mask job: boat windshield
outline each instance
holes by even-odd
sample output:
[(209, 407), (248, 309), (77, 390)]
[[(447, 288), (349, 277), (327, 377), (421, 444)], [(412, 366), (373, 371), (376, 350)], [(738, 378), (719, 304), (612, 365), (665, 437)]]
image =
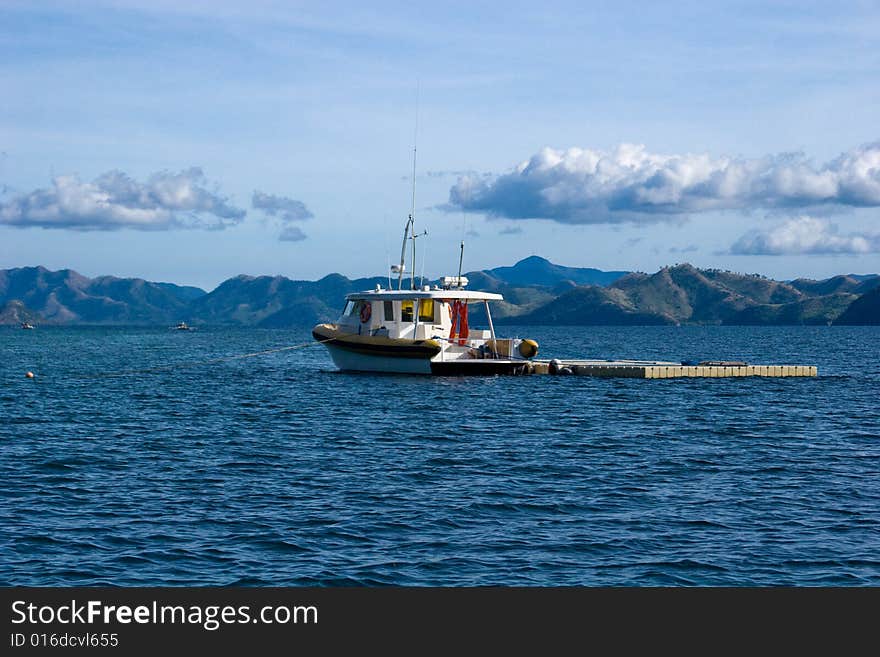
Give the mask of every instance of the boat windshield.
[(434, 321), (434, 299), (421, 299), (419, 303), (419, 321), (433, 323)]
[(413, 321), (413, 314), (414, 302), (411, 300), (405, 300), (401, 302), (401, 322), (405, 323)]

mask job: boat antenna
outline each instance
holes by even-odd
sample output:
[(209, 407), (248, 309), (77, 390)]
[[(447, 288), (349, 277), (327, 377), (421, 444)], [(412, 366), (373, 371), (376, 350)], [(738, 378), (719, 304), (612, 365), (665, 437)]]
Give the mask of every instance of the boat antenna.
[[(416, 254), (416, 239), (428, 235), (427, 229), (416, 235), (414, 227), (414, 221), (410, 223), (412, 246), (412, 261), (411, 284), (411, 289), (416, 289), (415, 284)], [(424, 260), (423, 262), (422, 273), (424, 272)]]
[(413, 147), (412, 189), (411, 196), (411, 210), (409, 216), (409, 222), (411, 230), (412, 240), (412, 259), (411, 282), (411, 289), (415, 289), (416, 251), (416, 239), (414, 223), (415, 219), (416, 179), (417, 155), (418, 122), (419, 106), (419, 97), (420, 87), (417, 81), (415, 119)]
[(414, 225), (414, 218), (412, 213), (409, 218), (412, 245), (411, 254), (411, 289), (415, 290), (415, 280), (416, 258), (416, 237)]
[(424, 277), (425, 270), (426, 256), (427, 246), (425, 250), (425, 255), (423, 255), (421, 271), (420, 276), (420, 287), (424, 286), (424, 281), (425, 275)]

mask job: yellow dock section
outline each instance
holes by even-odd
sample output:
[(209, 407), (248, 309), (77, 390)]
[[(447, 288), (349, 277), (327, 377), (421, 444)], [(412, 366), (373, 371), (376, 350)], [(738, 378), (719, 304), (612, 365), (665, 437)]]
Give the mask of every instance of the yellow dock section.
[(817, 367), (809, 365), (754, 365), (741, 363), (721, 364), (710, 363), (691, 365), (683, 365), (679, 363), (654, 361), (603, 361), (581, 360), (558, 360), (555, 366), (549, 361), (532, 361), (530, 374), (563, 374), (598, 377), (661, 379), (680, 378), (721, 378), (744, 377), (817, 377)]

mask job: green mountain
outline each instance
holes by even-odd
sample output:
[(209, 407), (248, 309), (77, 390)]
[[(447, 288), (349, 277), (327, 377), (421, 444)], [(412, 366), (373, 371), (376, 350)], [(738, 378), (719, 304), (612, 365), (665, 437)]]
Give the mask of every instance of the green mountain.
[(828, 279), (818, 281), (810, 279), (798, 279), (791, 282), (792, 287), (812, 296), (840, 293), (855, 293), (865, 282), (854, 277), (846, 275), (839, 275)]
[(859, 299), (856, 295), (841, 293), (801, 299), (792, 302), (781, 304), (761, 304), (750, 306), (725, 322), (726, 324), (747, 325), (817, 325), (830, 324), (853, 303)]
[(833, 323), (837, 325), (880, 325), (880, 284), (854, 301)]
[[(528, 313), (501, 318), (498, 323), (587, 325), (596, 324), (673, 324), (693, 323), (745, 325), (750, 324), (827, 324), (843, 312), (859, 296), (848, 292), (824, 292), (841, 289), (841, 282), (831, 279), (810, 285), (801, 282), (802, 288), (756, 275), (747, 275), (718, 270), (701, 270), (687, 264), (664, 268), (654, 274), (631, 273), (602, 288), (591, 286), (579, 286), (561, 295), (551, 302)], [(854, 289), (862, 283), (852, 280), (853, 285), (845, 281), (842, 289)]]
[(555, 287), (561, 283), (568, 281), (577, 285), (595, 285), (606, 286), (626, 275), (626, 271), (604, 271), (592, 268), (576, 268), (557, 265), (539, 256), (531, 256), (517, 262), (514, 266), (500, 267), (482, 272), (510, 286), (529, 287), (536, 286)]
[(661, 314), (641, 311), (624, 291), (612, 287), (604, 288), (597, 286), (580, 286), (573, 289), (535, 310), (521, 315), (510, 314), (497, 320), (498, 324), (543, 325), (643, 325), (674, 324), (673, 320)]
[(190, 301), (205, 294), (201, 289), (164, 283), (154, 283), (135, 278), (123, 279), (107, 276), (91, 279), (71, 270), (50, 271), (43, 267), (28, 267), (0, 271), (0, 306), (17, 300), (48, 323), (88, 323), (151, 324), (176, 321), (188, 315)]

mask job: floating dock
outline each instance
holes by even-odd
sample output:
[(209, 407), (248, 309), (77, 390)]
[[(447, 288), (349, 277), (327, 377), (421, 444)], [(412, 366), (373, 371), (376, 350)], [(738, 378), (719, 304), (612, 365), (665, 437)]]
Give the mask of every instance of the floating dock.
[(552, 361), (530, 361), (523, 374), (542, 374), (573, 375), (612, 378), (640, 378), (649, 379), (694, 378), (769, 377), (817, 377), (817, 367), (808, 365), (753, 365), (741, 362), (721, 361), (706, 361), (694, 364), (658, 361), (606, 360), (570, 360), (556, 359)]

